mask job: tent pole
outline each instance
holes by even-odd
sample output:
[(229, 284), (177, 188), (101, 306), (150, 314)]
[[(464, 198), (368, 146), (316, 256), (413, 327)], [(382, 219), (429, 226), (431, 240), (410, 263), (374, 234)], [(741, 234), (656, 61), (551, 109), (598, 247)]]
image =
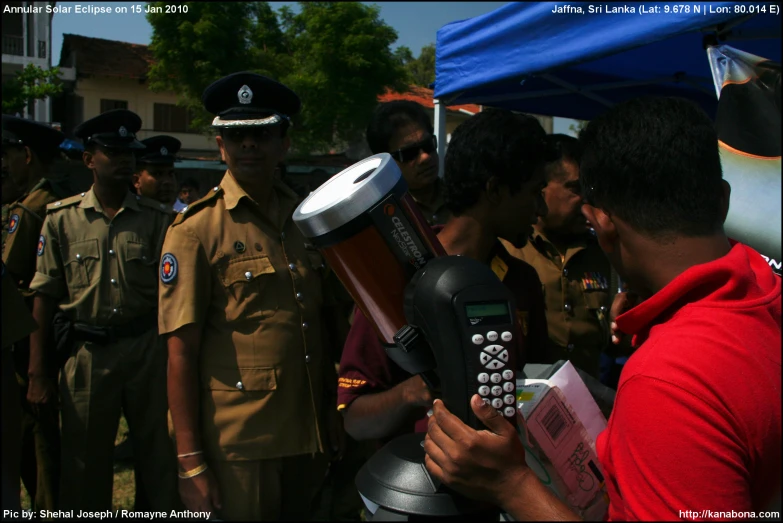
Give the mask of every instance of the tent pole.
[(437, 150), (439, 158), (439, 170), (438, 175), (441, 179), (444, 174), (444, 164), (447, 141), (446, 116), (446, 106), (437, 98), (433, 100), (434, 104), (434, 129), (437, 140)]

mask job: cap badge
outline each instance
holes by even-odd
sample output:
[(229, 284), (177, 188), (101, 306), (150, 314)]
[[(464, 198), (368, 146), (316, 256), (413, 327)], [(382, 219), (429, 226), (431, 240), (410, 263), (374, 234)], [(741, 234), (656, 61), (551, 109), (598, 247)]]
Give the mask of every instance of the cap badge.
[(127, 137), (128, 131), (127, 133), (127, 129), (123, 126), (121, 126), (118, 131), (118, 135), (119, 133), (120, 137), (124, 137), (123, 138)]
[(163, 156), (167, 156), (168, 155), (168, 151), (166, 147), (164, 145), (160, 150), (160, 154)]
[(244, 104), (250, 104), (252, 101), (253, 94), (251, 90), (247, 85), (243, 85), (238, 92), (238, 99), (239, 103)]

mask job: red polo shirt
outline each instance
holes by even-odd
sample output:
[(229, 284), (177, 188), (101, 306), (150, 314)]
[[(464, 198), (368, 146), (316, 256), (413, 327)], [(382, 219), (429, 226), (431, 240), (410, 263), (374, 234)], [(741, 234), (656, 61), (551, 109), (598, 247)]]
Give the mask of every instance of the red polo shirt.
[[(690, 268), (642, 304), (617, 318), (618, 327), (624, 332), (635, 335), (635, 346), (641, 345), (627, 362), (620, 378), (614, 408), (605, 431), (598, 437), (597, 448), (605, 472), (610, 504), (608, 516), (610, 520), (671, 520), (688, 518), (684, 511), (729, 512), (720, 519), (745, 518), (730, 512), (763, 511), (774, 495), (780, 493), (781, 477), (781, 281), (756, 251), (737, 243), (724, 258)], [(716, 514), (700, 513), (702, 519), (716, 519)]]
[[(370, 323), (360, 310), (356, 309), (352, 325), (345, 343), (340, 363), (338, 389), (338, 410), (344, 410), (360, 395), (386, 391), (411, 377), (387, 356)], [(525, 362), (525, 356), (535, 355), (537, 361), (544, 361), (542, 353), (546, 348), (547, 331), (541, 282), (535, 270), (528, 264), (510, 256), (499, 242), (490, 259), (500, 258), (508, 269), (501, 281), (514, 293), (517, 304), (517, 317), (522, 335), (519, 339), (518, 363), (521, 369)], [(427, 408), (423, 408), (411, 418), (409, 425), (400, 427), (400, 431), (389, 437), (412, 432), (427, 432)], [(435, 227), (438, 232), (442, 227)]]

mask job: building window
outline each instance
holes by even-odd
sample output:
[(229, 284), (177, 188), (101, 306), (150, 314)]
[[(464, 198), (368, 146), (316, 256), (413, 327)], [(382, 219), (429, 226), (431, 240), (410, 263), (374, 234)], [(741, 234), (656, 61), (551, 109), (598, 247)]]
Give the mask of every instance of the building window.
[(116, 100), (101, 99), (100, 104), (100, 112), (103, 113), (113, 110), (118, 109), (128, 109), (128, 101)]
[(45, 59), (47, 55), (47, 46), (45, 41), (38, 40), (38, 58), (40, 58)]
[(154, 103), (154, 130), (162, 132), (181, 132), (186, 133), (191, 132), (190, 128), (191, 122), (191, 116), (186, 108), (171, 104)]

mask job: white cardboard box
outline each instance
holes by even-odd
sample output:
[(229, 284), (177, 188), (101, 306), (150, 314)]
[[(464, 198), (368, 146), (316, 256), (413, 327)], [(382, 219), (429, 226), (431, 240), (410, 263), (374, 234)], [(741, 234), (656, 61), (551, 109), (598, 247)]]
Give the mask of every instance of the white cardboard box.
[(527, 435), (521, 434), (521, 438), (525, 446), (527, 463), (537, 474), (543, 483), (553, 490), (557, 496), (586, 520), (602, 521), (608, 507), (604, 473), (596, 455), (595, 438), (606, 426), (606, 420), (573, 366), (569, 361), (548, 379), (535, 379), (517, 380), (517, 406), (526, 423)]

